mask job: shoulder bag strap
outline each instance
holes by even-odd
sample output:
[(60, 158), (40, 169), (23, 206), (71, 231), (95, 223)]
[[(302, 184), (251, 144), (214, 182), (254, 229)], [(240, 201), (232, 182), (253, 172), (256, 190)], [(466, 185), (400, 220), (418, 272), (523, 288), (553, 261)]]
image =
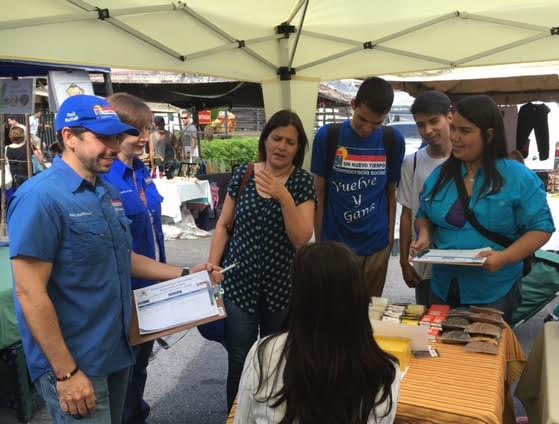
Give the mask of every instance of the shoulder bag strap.
[(462, 175), (460, 172), (455, 177), (455, 182), (463, 209), (465, 218), (479, 233), (489, 240), (494, 242), (506, 248), (510, 246), (513, 242), (512, 240), (502, 235), (489, 230), (481, 225), (473, 212), (469, 207), (469, 203), (470, 199), (467, 195)]
[(227, 229), (228, 234), (232, 236), (235, 226), (236, 209), (241, 196), (248, 183), (251, 176), (254, 172), (254, 163), (249, 163), (244, 173), (236, 196), (234, 202), (233, 220), (231, 224)]

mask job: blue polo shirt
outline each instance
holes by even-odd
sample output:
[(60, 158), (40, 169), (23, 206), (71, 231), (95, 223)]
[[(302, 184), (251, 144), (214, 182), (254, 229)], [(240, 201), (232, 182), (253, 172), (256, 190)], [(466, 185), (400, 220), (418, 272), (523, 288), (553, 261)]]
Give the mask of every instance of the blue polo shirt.
[[(132, 235), (132, 244), (134, 252), (156, 260), (156, 251), (160, 262), (166, 262), (161, 216), (161, 203), (163, 199), (150, 176), (150, 172), (140, 159), (135, 158), (131, 168), (117, 158), (108, 174), (103, 174), (103, 179), (116, 187), (119, 191), (126, 216), (131, 221), (130, 228)], [(132, 279), (132, 288), (137, 289), (150, 285), (156, 282), (146, 280)]]
[[(81, 177), (60, 158), (55, 158), (53, 166), (31, 179), (19, 188), (12, 200), (8, 213), (8, 226), (11, 258), (28, 257), (53, 264), (47, 287), (48, 294), (54, 306), (65, 342), (81, 370), (88, 376), (104, 376), (133, 365), (134, 357), (128, 342), (128, 334), (131, 317), (130, 258), (131, 240), (128, 223), (117, 192), (98, 177), (94, 186)], [(16, 296), (14, 295), (15, 308), (31, 378), (35, 380), (52, 368), (31, 334)]]
[[(504, 185), (498, 193), (480, 197), (482, 185), (485, 177), (483, 171), (479, 169), (474, 185), (472, 199), (469, 206), (473, 211), (478, 221), (489, 230), (515, 240), (530, 231), (554, 232), (555, 228), (547, 201), (543, 183), (539, 177), (526, 167), (518, 162), (506, 159), (497, 160), (497, 168), (504, 180)], [(432, 198), (430, 194), (440, 175), (441, 167), (438, 167), (426, 181), (421, 196), (417, 218), (426, 218), (434, 224), (434, 244), (437, 249), (474, 249), (488, 247), (499, 252), (505, 248), (485, 238), (465, 219), (455, 183), (448, 184)], [(496, 273), (487, 272), (480, 268), (439, 265), (434, 265), (431, 286), (434, 293), (439, 297), (445, 299), (452, 279), (458, 279), (461, 302), (465, 304), (483, 304), (493, 303), (506, 295), (521, 277), (522, 269), (522, 261), (504, 267)], [(463, 164), (462, 170), (465, 177), (467, 170)]]
[(398, 154), (394, 163), (388, 163), (383, 140), (383, 128), (379, 128), (367, 138), (362, 138), (352, 129), (349, 119), (342, 124), (336, 155), (331, 172), (328, 168), (328, 126), (324, 126), (318, 130), (313, 145), (311, 171), (320, 177), (327, 178), (326, 185), (328, 202), (324, 211), (322, 234), (323, 240), (331, 240), (343, 242), (349, 246), (360, 256), (368, 256), (385, 248), (389, 242), (389, 231), (388, 208), (386, 189), (389, 183), (398, 183), (404, 154), (405, 144), (402, 135), (396, 130), (394, 131)]

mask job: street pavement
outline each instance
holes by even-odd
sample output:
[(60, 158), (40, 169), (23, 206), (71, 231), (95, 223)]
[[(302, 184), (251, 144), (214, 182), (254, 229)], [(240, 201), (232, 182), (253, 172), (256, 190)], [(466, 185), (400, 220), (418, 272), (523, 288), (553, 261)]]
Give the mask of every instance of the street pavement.
[[(195, 328), (185, 333), (176, 334), (165, 339), (171, 348), (165, 350), (156, 345), (149, 367), (145, 398), (152, 408), (148, 422), (152, 424), (224, 424), (227, 415), (225, 391), (227, 368), (227, 359), (226, 352), (220, 344), (203, 339)], [(209, 237), (195, 240), (174, 240), (166, 242), (167, 256), (170, 263), (190, 266), (207, 261), (210, 242)], [(413, 291), (406, 286), (401, 276), (398, 256), (391, 256), (389, 264), (386, 286), (383, 294), (393, 302), (414, 302)], [(551, 311), (552, 307), (548, 306), (531, 320), (521, 325), (516, 332), (526, 352), (528, 353), (544, 316)], [(46, 424), (51, 422), (45, 408), (40, 408), (34, 416), (30, 424)], [(11, 424), (17, 422), (13, 411), (0, 408), (0, 424)]]

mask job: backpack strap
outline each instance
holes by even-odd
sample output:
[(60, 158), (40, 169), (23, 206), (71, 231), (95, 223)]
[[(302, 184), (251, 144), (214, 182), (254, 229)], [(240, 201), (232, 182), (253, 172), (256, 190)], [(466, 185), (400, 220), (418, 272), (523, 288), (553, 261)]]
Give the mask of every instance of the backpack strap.
[[(382, 136), (386, 157), (387, 165), (387, 174), (388, 176), (388, 171), (394, 164), (397, 160), (398, 156), (398, 147), (395, 132), (393, 127), (387, 126), (382, 126), (383, 131)], [(415, 170), (415, 159), (414, 161), (414, 172)]]
[(340, 136), (341, 130), (343, 123), (334, 123), (327, 126), (327, 175), (325, 179), (326, 185), (325, 187), (323, 207), (325, 211), (327, 205), (328, 199), (328, 190), (329, 186), (328, 184), (332, 170)]

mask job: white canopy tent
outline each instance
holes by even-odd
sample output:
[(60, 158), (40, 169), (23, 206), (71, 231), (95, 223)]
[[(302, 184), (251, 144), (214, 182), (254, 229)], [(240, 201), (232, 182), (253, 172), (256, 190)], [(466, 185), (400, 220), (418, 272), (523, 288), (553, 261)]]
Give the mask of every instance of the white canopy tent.
[(0, 22), (0, 58), (125, 68), (199, 73), (262, 83), (267, 115), (280, 108), (289, 107), (300, 113), (310, 136), (312, 132), (319, 81), (439, 69), (559, 60), (559, 0), (391, 0), (290, 0), (258, 1), (192, 0), (185, 3), (153, 0), (4, 0)]

